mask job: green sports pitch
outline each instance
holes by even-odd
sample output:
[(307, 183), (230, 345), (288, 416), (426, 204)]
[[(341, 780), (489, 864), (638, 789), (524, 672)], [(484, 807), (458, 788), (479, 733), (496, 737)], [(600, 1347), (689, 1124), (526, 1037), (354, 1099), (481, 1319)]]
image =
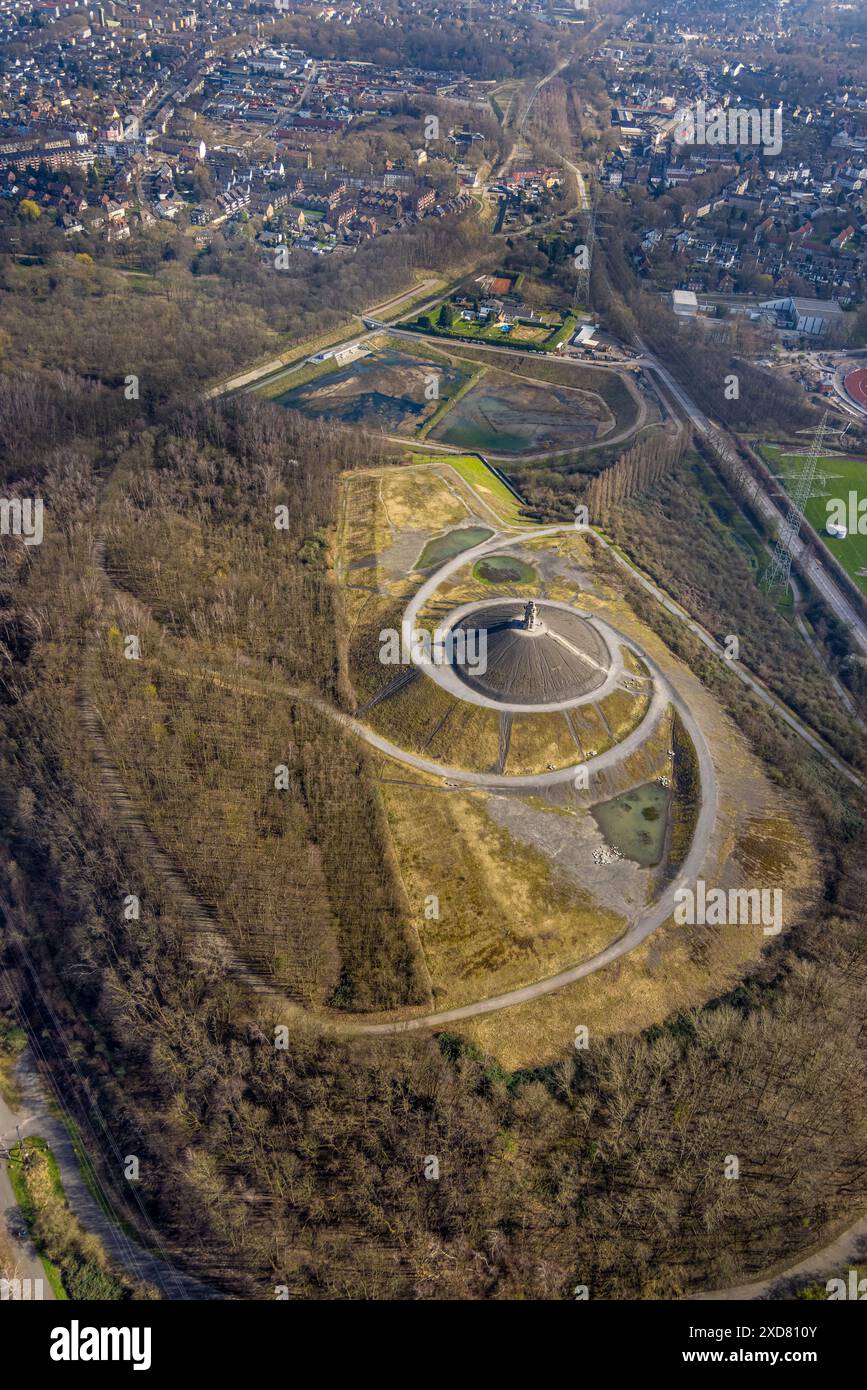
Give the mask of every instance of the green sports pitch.
[[(806, 518), (824, 540), (829, 549), (863, 592), (867, 595), (867, 457), (841, 454), (821, 457), (818, 461), (811, 495), (805, 507)], [(778, 446), (762, 445), (761, 454), (788, 492), (792, 491), (808, 455), (782, 450)], [(827, 531), (828, 520), (837, 520), (841, 503), (845, 510), (845, 519), (850, 532), (843, 540), (830, 536)], [(859, 518), (858, 503), (862, 504)]]

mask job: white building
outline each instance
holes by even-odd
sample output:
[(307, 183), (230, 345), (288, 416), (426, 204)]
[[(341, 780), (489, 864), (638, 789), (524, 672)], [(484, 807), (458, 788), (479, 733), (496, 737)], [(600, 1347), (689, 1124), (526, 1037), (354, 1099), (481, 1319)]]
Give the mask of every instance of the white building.
[(693, 317), (697, 315), (698, 309), (697, 295), (693, 291), (673, 290), (671, 294), (671, 300), (674, 313), (680, 316)]

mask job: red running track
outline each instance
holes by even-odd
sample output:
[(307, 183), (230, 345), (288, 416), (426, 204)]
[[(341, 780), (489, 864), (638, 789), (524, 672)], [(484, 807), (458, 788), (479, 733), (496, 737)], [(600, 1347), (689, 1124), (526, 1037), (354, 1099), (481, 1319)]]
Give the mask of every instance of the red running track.
[(849, 374), (844, 381), (846, 391), (853, 401), (863, 410), (867, 410), (867, 368), (858, 368)]

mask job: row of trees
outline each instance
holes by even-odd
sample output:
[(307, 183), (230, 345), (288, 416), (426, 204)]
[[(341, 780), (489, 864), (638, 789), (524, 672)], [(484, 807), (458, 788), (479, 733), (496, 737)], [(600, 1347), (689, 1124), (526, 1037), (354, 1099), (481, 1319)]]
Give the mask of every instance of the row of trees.
[(625, 500), (645, 492), (682, 458), (686, 447), (687, 437), (685, 429), (673, 434), (659, 430), (645, 435), (618, 457), (613, 465), (599, 473), (588, 486), (586, 496), (591, 516), (605, 524), (615, 506)]
[[(726, 523), (735, 516), (732, 502), (707, 468), (692, 455), (659, 480), (650, 491), (609, 511), (606, 524), (615, 539), (722, 643), (728, 634), (737, 634), (744, 663), (856, 767), (867, 769), (867, 741), (861, 728), (847, 715), (821, 664), (793, 625), (786, 620), (774, 599), (756, 585), (756, 566), (765, 562), (761, 546), (755, 555), (742, 533), (740, 544)], [(700, 662), (702, 675), (710, 679), (720, 661), (711, 655)], [(654, 621), (653, 605), (632, 594), (648, 621)]]

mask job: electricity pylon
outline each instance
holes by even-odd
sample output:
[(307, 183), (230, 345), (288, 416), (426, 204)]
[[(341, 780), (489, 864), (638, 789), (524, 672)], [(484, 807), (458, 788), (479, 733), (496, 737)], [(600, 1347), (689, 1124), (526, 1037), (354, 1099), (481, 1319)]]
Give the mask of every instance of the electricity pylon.
[(798, 536), (805, 506), (812, 492), (816, 469), (826, 433), (829, 414), (826, 410), (816, 430), (809, 453), (790, 495), (788, 510), (777, 540), (772, 560), (761, 581), (762, 586), (770, 592), (780, 585), (788, 587), (794, 546)]

